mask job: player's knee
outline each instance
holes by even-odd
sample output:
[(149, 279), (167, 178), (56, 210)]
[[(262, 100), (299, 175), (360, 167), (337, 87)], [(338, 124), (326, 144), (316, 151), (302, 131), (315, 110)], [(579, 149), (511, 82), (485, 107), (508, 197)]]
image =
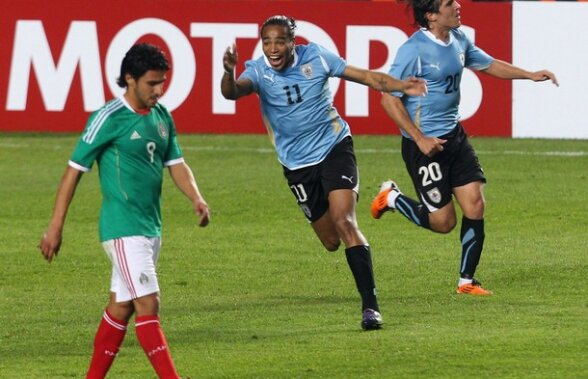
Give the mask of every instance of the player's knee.
[(341, 241), (337, 238), (338, 239), (321, 240), (321, 241), (323, 245), (327, 250), (327, 251), (332, 252), (337, 251), (341, 243)]
[(435, 231), (442, 234), (447, 234), (451, 232), (455, 227), (455, 224), (446, 224), (439, 226)]
[(484, 218), (485, 208), (485, 201), (483, 197), (481, 197), (473, 203), (463, 209), (463, 214), (466, 218), (473, 219), (480, 219)]
[(135, 311), (133, 303), (131, 301), (125, 302), (121, 302), (117, 303), (112, 301), (108, 304), (107, 309), (110, 314), (117, 319), (121, 320), (128, 321), (134, 312)]
[(357, 228), (356, 224), (348, 217), (341, 217), (335, 221), (335, 226), (339, 236), (344, 236), (354, 234)]
[(450, 233), (455, 227), (457, 223), (455, 218), (445, 218), (447, 219), (439, 220), (434, 220), (436, 221), (430, 223), (431, 229), (435, 232), (439, 233), (444, 234)]

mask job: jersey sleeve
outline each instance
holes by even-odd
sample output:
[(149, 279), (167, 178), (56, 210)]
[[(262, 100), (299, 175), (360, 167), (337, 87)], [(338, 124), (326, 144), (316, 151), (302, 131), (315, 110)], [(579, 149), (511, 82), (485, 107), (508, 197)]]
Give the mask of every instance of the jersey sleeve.
[(340, 77), (344, 72), (347, 65), (346, 61), (341, 57), (320, 45), (315, 43), (310, 43), (309, 46), (316, 49), (317, 53), (319, 56), (323, 65), (330, 76)]
[(493, 62), (494, 58), (478, 47), (466, 36), (462, 33), (464, 39), (466, 44), (465, 66), (474, 70), (484, 70), (488, 68), (491, 64)]
[[(391, 76), (400, 80), (404, 80), (410, 77), (417, 77), (421, 76), (420, 63), (420, 58), (414, 44), (406, 43), (400, 47), (393, 63), (388, 73)], [(398, 97), (403, 97), (404, 93), (400, 91), (396, 91), (389, 93), (392, 95)]]
[(69, 165), (84, 172), (90, 171), (94, 162), (106, 146), (111, 142), (114, 137), (112, 127), (108, 117), (104, 117), (104, 108), (91, 115), (84, 131), (79, 139), (70, 159)]
[(257, 64), (255, 60), (250, 60), (245, 62), (245, 71), (239, 76), (238, 80), (248, 80), (252, 83), (254, 92), (258, 92), (259, 84), (260, 74), (257, 68)]
[(169, 141), (167, 150), (164, 159), (164, 166), (171, 166), (183, 162), (183, 153), (177, 139), (177, 134), (176, 130), (175, 123), (171, 114), (168, 110), (162, 107), (164, 110), (164, 115), (169, 134)]

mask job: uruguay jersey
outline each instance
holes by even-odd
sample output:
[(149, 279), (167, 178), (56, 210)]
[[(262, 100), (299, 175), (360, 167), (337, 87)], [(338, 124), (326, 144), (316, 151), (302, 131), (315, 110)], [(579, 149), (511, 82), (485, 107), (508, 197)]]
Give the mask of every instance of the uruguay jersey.
[(265, 56), (245, 62), (246, 69), (238, 79), (249, 79), (253, 84), (254, 91), (258, 94), (264, 123), (275, 147), (280, 163), (291, 170), (302, 168), (320, 163), (338, 142), (351, 133), (347, 123), (342, 119), (333, 105), (332, 95), (328, 83), (329, 77), (338, 77), (342, 75), (347, 63), (339, 56), (314, 43), (295, 47), (293, 65), (281, 71), (274, 70), (269, 64)]
[(149, 114), (140, 114), (135, 112), (122, 96), (107, 103), (91, 115), (70, 160), (69, 165), (84, 172), (90, 171), (94, 161), (98, 162), (100, 183), (103, 198), (100, 216), (99, 232), (101, 241), (127, 236), (157, 237), (161, 235), (161, 224), (160, 201), (164, 167), (183, 162), (182, 153), (176, 139), (175, 125), (170, 114), (164, 106), (158, 104), (151, 108)]
[[(418, 126), (425, 135), (438, 137), (448, 133), (454, 129), (459, 119), (458, 108), (460, 100), (460, 84), (464, 66), (476, 70), (483, 70), (489, 67), (493, 60), (492, 57), (474, 45), (460, 29), (454, 29), (450, 31), (448, 44), (439, 40), (429, 31), (422, 29), (413, 34), (399, 49), (394, 62), (389, 72), (391, 76), (402, 79), (413, 76), (425, 79), (428, 87), (428, 94), (424, 97), (405, 96), (400, 92), (393, 92), (394, 96), (400, 97), (414, 124)], [(404, 136), (410, 138), (405, 132), (401, 131)]]

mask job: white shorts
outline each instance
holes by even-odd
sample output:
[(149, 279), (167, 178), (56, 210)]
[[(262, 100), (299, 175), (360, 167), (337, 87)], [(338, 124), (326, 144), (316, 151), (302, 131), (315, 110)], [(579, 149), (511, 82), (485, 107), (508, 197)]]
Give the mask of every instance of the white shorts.
[(110, 291), (116, 294), (116, 302), (122, 302), (136, 299), (140, 297), (159, 292), (159, 288), (156, 270), (156, 266), (161, 246), (161, 238), (152, 238), (140, 236), (131, 236), (105, 241), (102, 244), (105, 251), (112, 264), (112, 273)]

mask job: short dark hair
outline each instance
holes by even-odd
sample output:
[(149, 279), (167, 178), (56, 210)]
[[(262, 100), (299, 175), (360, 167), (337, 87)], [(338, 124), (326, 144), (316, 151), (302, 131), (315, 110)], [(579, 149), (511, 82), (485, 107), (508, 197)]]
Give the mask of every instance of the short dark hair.
[(136, 80), (143, 76), (148, 70), (169, 71), (169, 63), (163, 51), (159, 48), (153, 45), (146, 43), (140, 43), (132, 46), (125, 55), (121, 64), (120, 76), (117, 80), (118, 87), (126, 88), (127, 84), (124, 75), (129, 74)]
[(428, 20), (425, 13), (438, 13), (440, 8), (441, 0), (405, 0), (402, 2), (406, 2), (408, 7), (411, 8), (415, 22), (415, 26), (423, 27), (429, 29)]
[(266, 26), (275, 25), (283, 26), (287, 28), (287, 32), (288, 38), (292, 41), (295, 39), (296, 21), (291, 17), (283, 15), (275, 15), (268, 18), (263, 24), (260, 30), (260, 35), (263, 35), (263, 32)]

